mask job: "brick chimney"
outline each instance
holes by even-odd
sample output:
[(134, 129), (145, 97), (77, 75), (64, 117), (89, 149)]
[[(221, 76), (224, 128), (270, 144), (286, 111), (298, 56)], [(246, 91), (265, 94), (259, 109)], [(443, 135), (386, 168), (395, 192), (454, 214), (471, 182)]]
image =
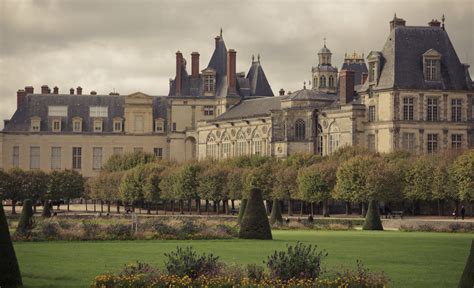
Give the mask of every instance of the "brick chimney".
[(42, 85), (41, 88), (41, 94), (49, 94), (50, 91), (48, 85)]
[(434, 27), (441, 27), (441, 23), (436, 19), (432, 19), (428, 24), (429, 26)]
[(20, 88), (17, 92), (17, 108), (18, 108), (24, 104), (25, 100), (27, 94), (25, 90), (21, 89)]
[(181, 70), (182, 72), (183, 58), (182, 53), (179, 51), (177, 51), (176, 54), (176, 78), (175, 83), (176, 91), (175, 95), (178, 96), (181, 94), (182, 79)]
[(361, 76), (361, 84), (363, 85), (366, 81), (368, 77), (368, 73), (367, 72), (363, 72)]
[(70, 88), (70, 95), (74, 95), (74, 88)]
[(227, 69), (228, 89), (228, 95), (235, 95), (237, 91), (236, 90), (236, 52), (233, 48), (228, 50), (228, 54), (227, 61), (228, 61), (227, 65)]
[(59, 94), (59, 89), (56, 85), (53, 89), (53, 94)]
[(77, 95), (82, 95), (82, 87), (78, 86), (76, 89)]
[(279, 95), (281, 96), (285, 95), (285, 91), (282, 87), (279, 91)]
[(32, 86), (26, 86), (25, 89), (26, 94), (33, 94), (34, 92), (34, 87)]
[(92, 91), (91, 90), (90, 95), (97, 95), (97, 92), (96, 91)]
[(191, 66), (192, 74), (192, 78), (198, 78), (199, 76), (199, 58), (200, 54), (197, 52), (193, 52), (191, 53), (192, 63), (191, 61), (192, 68)]
[(401, 18), (397, 18), (396, 14), (395, 14), (393, 19), (390, 22), (390, 31), (391, 31), (396, 28), (394, 27), (401, 26), (405, 26), (406, 21), (405, 20)]
[(354, 71), (348, 70), (341, 70), (339, 76), (339, 95), (340, 105), (344, 105), (349, 103), (353, 101), (354, 95)]

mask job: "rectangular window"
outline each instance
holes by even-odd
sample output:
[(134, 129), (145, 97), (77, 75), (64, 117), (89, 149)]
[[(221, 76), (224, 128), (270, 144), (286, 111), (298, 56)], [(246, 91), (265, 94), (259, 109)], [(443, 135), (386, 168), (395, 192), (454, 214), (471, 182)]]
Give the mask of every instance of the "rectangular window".
[(73, 147), (72, 154), (73, 159), (72, 160), (72, 168), (75, 169), (82, 169), (82, 147)]
[(103, 149), (102, 147), (93, 147), (93, 169), (96, 170), (100, 170), (102, 167)]
[(133, 153), (142, 152), (143, 152), (143, 147), (134, 147), (133, 151), (135, 152)]
[(154, 154), (158, 159), (162, 159), (163, 157), (163, 148), (154, 148)]
[(460, 122), (462, 121), (461, 114), (461, 108), (462, 100), (460, 99), (452, 99), (451, 102), (451, 117), (453, 122)]
[(40, 167), (40, 147), (30, 147), (30, 169), (39, 169)]
[(80, 120), (74, 120), (73, 123), (73, 132), (82, 132), (82, 121)]
[(102, 117), (108, 117), (108, 107), (98, 106), (90, 106), (90, 116), (91, 118)]
[(52, 147), (51, 150), (51, 169), (61, 169), (61, 147)]
[(214, 115), (214, 106), (204, 106), (204, 115), (207, 116)]
[(426, 59), (425, 62), (425, 72), (426, 80), (430, 81), (434, 81), (438, 80), (437, 73), (437, 61), (439, 60), (431, 59)]
[(402, 136), (402, 148), (407, 151), (412, 152), (416, 151), (415, 150), (415, 134), (413, 133), (403, 133)]
[(31, 130), (34, 132), (39, 132), (40, 130), (40, 120), (32, 120), (31, 123)]
[(461, 149), (462, 145), (462, 134), (452, 134), (451, 137), (451, 143), (452, 149)]
[(114, 147), (113, 150), (113, 155), (122, 155), (123, 153), (123, 147)]
[(408, 121), (414, 120), (414, 98), (410, 97), (411, 98), (404, 98), (403, 101), (403, 120), (410, 120)]
[(210, 74), (206, 74), (208, 75), (204, 75), (204, 88), (205, 92), (209, 93), (214, 92), (214, 75)]
[(122, 121), (120, 120), (115, 120), (114, 123), (114, 132), (122, 132)]
[(12, 152), (12, 166), (16, 168), (20, 167), (19, 166), (20, 150), (19, 146), (14, 146)]
[(162, 119), (156, 119), (155, 122), (155, 132), (160, 132), (158, 133), (164, 132), (164, 120)]
[(427, 101), (427, 121), (438, 121), (438, 99), (436, 98), (428, 98)]
[(373, 134), (369, 134), (368, 137), (368, 147), (369, 151), (371, 151), (375, 152), (376, 150), (375, 135)]
[(172, 126), (172, 131), (176, 131), (177, 128), (175, 127), (177, 126), (175, 121), (174, 123), (173, 121)]
[(368, 113), (368, 120), (369, 122), (373, 122), (375, 121), (375, 117), (376, 113), (375, 106), (369, 106)]
[(61, 130), (61, 120), (57, 119), (52, 121), (52, 128), (53, 132), (60, 132)]
[(68, 107), (66, 106), (48, 106), (48, 116), (53, 117), (67, 117), (68, 115)]
[(428, 135), (427, 149), (428, 153), (436, 153), (438, 150), (438, 134), (428, 134), (427, 137)]
[(94, 120), (94, 132), (102, 132), (103, 128), (103, 121), (101, 120)]

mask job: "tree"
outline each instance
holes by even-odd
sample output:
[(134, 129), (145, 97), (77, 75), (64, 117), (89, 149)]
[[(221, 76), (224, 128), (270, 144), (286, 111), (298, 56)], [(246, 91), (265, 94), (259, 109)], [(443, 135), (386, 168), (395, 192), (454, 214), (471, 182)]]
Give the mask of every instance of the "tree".
[(470, 288), (474, 287), (474, 239), (473, 241), (472, 239), (470, 252), (462, 275), (458, 287), (461, 288)]
[(383, 228), (380, 217), (378, 201), (374, 200), (370, 200), (368, 209), (367, 213), (362, 229), (365, 230), (383, 230)]
[(438, 205), (438, 215), (440, 216), (444, 215), (444, 202), (447, 200), (457, 200), (456, 185), (453, 177), (450, 177), (449, 170), (452, 163), (454, 159), (453, 155), (447, 154), (446, 153), (442, 155), (437, 155), (433, 157), (432, 161), (434, 161), (433, 178), (432, 186), (431, 191), (432, 199), (437, 201)]
[(140, 165), (126, 172), (122, 177), (119, 189), (121, 198), (125, 202), (130, 203), (134, 207), (137, 202), (142, 202), (144, 199), (144, 185), (145, 181), (144, 166)]
[(211, 200), (217, 203), (222, 200), (227, 200), (227, 189), (226, 185), (228, 177), (228, 170), (221, 165), (217, 165), (210, 167), (201, 172), (198, 178), (198, 193), (201, 198), (207, 200)]
[(38, 200), (44, 200), (45, 196), (47, 195), (49, 178), (48, 174), (40, 170), (31, 170), (29, 171), (25, 171), (24, 174), (23, 188), (25, 192), (25, 198), (32, 199), (34, 212), (36, 212), (36, 204)]
[(129, 153), (121, 155), (115, 155), (111, 156), (103, 166), (103, 170), (108, 172), (125, 171), (135, 168), (135, 167), (149, 163), (155, 162), (159, 159), (152, 153), (138, 152), (132, 152), (134, 153)]
[(84, 179), (80, 173), (74, 170), (69, 170), (67, 169), (61, 172), (62, 181), (60, 186), (61, 191), (61, 195), (65, 197), (67, 201), (67, 211), (69, 211), (70, 200), (72, 199), (81, 197), (84, 191)]
[(41, 216), (45, 218), (50, 218), (51, 216), (51, 208), (49, 200), (44, 200), (44, 202), (42, 214)]
[(270, 224), (274, 225), (275, 223), (281, 224), (283, 223), (283, 219), (281, 211), (281, 202), (278, 200), (273, 200), (272, 209), (270, 219)]
[(272, 238), (271, 228), (268, 219), (263, 201), (262, 194), (261, 190), (257, 188), (252, 188), (250, 192), (249, 199), (246, 207), (242, 221), (239, 233), (239, 238), (244, 239), (262, 239), (271, 240)]
[[(161, 194), (160, 183), (162, 178), (161, 173), (165, 170), (165, 166), (158, 164), (154, 163), (150, 163), (145, 165), (144, 169), (145, 177), (145, 181), (143, 189), (143, 193), (144, 199), (147, 204), (148, 215), (150, 212), (150, 205), (153, 203), (157, 203), (161, 198)], [(158, 207), (156, 211), (158, 214)]]
[(10, 236), (9, 229), (1, 199), (0, 200), (0, 260), (0, 287), (18, 287), (23, 285), (20, 271), (18, 263), (12, 242)]
[(23, 202), (23, 206), (21, 215), (18, 224), (16, 231), (17, 234), (22, 235), (26, 235), (32, 229), (33, 225), (33, 216), (32, 203), (31, 199), (25, 199)]
[(461, 155), (457, 157), (450, 169), (450, 174), (457, 184), (456, 186), (459, 199), (463, 201), (469, 201), (469, 202), (474, 200), (474, 150), (471, 149), (466, 151)]
[(298, 173), (297, 166), (291, 164), (287, 162), (282, 162), (274, 169), (274, 183), (272, 195), (273, 199), (282, 200), (288, 200), (288, 215), (292, 216), (292, 205), (293, 207), (292, 199), (298, 199), (298, 190), (297, 179)]
[[(49, 176), (48, 189), (48, 191), (45, 198), (47, 199), (56, 200), (60, 203), (59, 201), (60, 199), (65, 197), (64, 191), (63, 188), (64, 188), (63, 183), (63, 173), (60, 171), (54, 170), (56, 171), (51, 172)], [(58, 205), (58, 210), (59, 208), (59, 203)]]
[(12, 214), (16, 214), (16, 203), (20, 200), (25, 199), (28, 192), (25, 189), (26, 185), (24, 185), (24, 182), (27, 181), (25, 172), (18, 168), (13, 168), (8, 171), (9, 177), (10, 182), (8, 186), (8, 190), (5, 190), (5, 199), (10, 199), (12, 202)]
[[(176, 167), (169, 167), (163, 171), (162, 174), (162, 178), (159, 184), (159, 186), (161, 193), (161, 198), (166, 201), (170, 201), (171, 203), (171, 209), (174, 214), (174, 201), (178, 199), (178, 194), (176, 185), (177, 181), (176, 182), (178, 172), (178, 168)], [(165, 214), (166, 212), (166, 202), (165, 204)]]
[(245, 211), (247, 204), (248, 200), (245, 198), (241, 200), (239, 209), (238, 220), (238, 224), (241, 224), (243, 217), (245, 213)]
[(0, 170), (0, 199), (8, 199), (10, 188), (11, 190), (11, 185), (12, 181), (11, 176), (6, 172), (2, 170)]
[(429, 200), (433, 198), (432, 194), (432, 190), (434, 181), (434, 174), (433, 172), (436, 168), (436, 164), (431, 156), (427, 155), (422, 155), (412, 160), (408, 168), (405, 173), (405, 178), (404, 195), (406, 199), (412, 201), (413, 205), (412, 210), (412, 214), (416, 214), (416, 205), (417, 201), (422, 200)]
[(97, 200), (102, 200), (107, 202), (107, 209), (110, 214), (110, 204), (115, 201), (117, 205), (117, 213), (121, 212), (119, 207), (120, 193), (120, 185), (124, 172), (120, 171), (114, 172), (109, 172), (103, 171), (97, 176), (88, 180), (88, 184), (90, 191), (90, 198)]
[(194, 162), (190, 162), (192, 163), (188, 163), (181, 167), (177, 175), (176, 182), (176, 188), (179, 195), (178, 197), (180, 201), (180, 212), (183, 213), (183, 200), (188, 200), (188, 212), (191, 212), (191, 199), (199, 199), (198, 190), (198, 184), (199, 186), (198, 178), (198, 174), (200, 169), (198, 163)]

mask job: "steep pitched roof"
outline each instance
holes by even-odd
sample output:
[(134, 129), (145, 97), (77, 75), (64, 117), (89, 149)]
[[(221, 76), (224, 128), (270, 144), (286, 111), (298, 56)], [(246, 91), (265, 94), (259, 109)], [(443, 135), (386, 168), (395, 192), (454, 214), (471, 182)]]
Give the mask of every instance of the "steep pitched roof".
[(343, 63), (341, 70), (350, 70), (355, 72), (354, 79), (354, 81), (355, 85), (359, 85), (361, 84), (362, 76), (363, 73), (367, 73), (368, 71), (367, 67), (365, 63)]
[(214, 121), (228, 120), (235, 119), (249, 118), (261, 116), (268, 116), (271, 114), (271, 110), (281, 109), (281, 100), (285, 99), (288, 96), (276, 96), (274, 97), (265, 97), (245, 100), (238, 104), (232, 107), (227, 111), (217, 117)]
[(274, 96), (273, 92), (268, 81), (261, 65), (259, 58), (258, 61), (252, 61), (252, 64), (246, 78), (249, 79), (250, 85), (250, 95), (255, 96)]

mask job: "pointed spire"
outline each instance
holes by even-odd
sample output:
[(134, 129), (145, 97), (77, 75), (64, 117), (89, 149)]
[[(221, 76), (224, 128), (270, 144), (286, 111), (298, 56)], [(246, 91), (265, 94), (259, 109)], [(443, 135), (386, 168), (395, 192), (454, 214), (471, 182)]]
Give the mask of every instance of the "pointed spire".
[(445, 30), (445, 16), (443, 13), (442, 18), (442, 29)]
[(221, 26), (220, 31), (220, 37), (222, 37), (222, 36), (223, 32), (222, 34), (223, 30)]
[(306, 81), (304, 81), (304, 85), (303, 89), (306, 89)]
[(256, 62), (255, 61), (255, 58), (253, 53), (252, 55), (252, 63)]
[(323, 38), (324, 44), (325, 49), (326, 47), (326, 37)]
[(260, 54), (258, 54), (257, 59), (260, 64)]

